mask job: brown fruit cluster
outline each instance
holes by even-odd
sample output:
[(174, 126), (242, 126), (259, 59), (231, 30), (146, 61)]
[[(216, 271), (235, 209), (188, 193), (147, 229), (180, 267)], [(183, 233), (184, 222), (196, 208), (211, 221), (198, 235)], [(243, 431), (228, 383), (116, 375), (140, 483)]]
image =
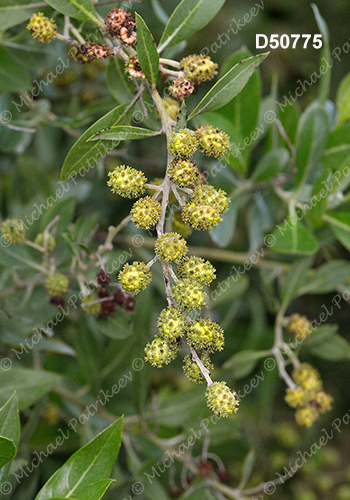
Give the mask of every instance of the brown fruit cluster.
[(116, 37), (117, 38), (127, 45), (131, 45), (131, 46), (136, 44), (136, 25), (135, 21), (132, 16), (121, 8), (119, 9), (113, 8), (107, 15), (105, 19), (105, 25), (107, 33), (112, 37)]

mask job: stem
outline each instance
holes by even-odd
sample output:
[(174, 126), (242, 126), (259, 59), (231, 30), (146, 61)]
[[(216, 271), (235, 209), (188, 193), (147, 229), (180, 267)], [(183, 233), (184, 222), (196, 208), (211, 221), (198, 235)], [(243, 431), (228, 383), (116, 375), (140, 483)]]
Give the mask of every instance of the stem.
[(189, 346), (192, 356), (192, 358), (197, 364), (207, 383), (207, 385), (208, 387), (213, 384), (213, 382), (209, 374), (210, 373), (208, 369), (204, 367), (204, 366), (199, 357), (195, 349), (191, 346)]
[(274, 356), (276, 360), (279, 373), (280, 377), (285, 381), (289, 388), (294, 389), (297, 387), (296, 385), (289, 375), (286, 370), (286, 362), (283, 357), (281, 351), (284, 345), (283, 336), (284, 309), (281, 309), (278, 314), (276, 318), (275, 327), (275, 340), (274, 345), (271, 352)]
[(108, 229), (108, 234), (104, 244), (99, 246), (98, 249), (97, 254), (102, 255), (105, 251), (114, 249), (113, 248), (113, 240), (116, 235), (121, 230), (128, 224), (131, 219), (131, 215), (127, 215), (115, 228), (114, 226), (110, 226)]
[(160, 58), (159, 61), (161, 64), (165, 64), (179, 69), (181, 66), (181, 64), (177, 61), (172, 60), (170, 59), (164, 58)]

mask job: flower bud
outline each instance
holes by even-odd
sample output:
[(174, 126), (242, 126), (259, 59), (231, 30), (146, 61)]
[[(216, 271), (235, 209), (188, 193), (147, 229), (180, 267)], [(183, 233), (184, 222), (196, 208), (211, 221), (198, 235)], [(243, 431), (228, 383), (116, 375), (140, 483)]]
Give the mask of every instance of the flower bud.
[(179, 263), (177, 267), (178, 275), (181, 279), (191, 279), (205, 285), (209, 286), (212, 281), (216, 278), (215, 269), (209, 261), (195, 256), (188, 257), (184, 257)]
[(35, 244), (39, 246), (44, 247), (50, 254), (55, 249), (56, 245), (56, 241), (54, 237), (51, 233), (38, 233), (34, 241)]
[(184, 315), (181, 311), (177, 309), (172, 307), (167, 307), (169, 308), (163, 309), (158, 319), (157, 325), (159, 330), (159, 336), (165, 339), (172, 340), (176, 339), (182, 336), (184, 333), (186, 325), (186, 320)]
[(3, 236), (4, 242), (5, 245), (13, 244), (17, 244), (21, 243), (25, 239), (26, 233), (26, 229), (23, 224), (21, 220), (17, 219), (8, 219), (3, 222), (1, 226), (1, 232)]
[(209, 319), (200, 318), (199, 320), (192, 323), (187, 330), (186, 334), (188, 343), (193, 346), (197, 350), (207, 350), (212, 353), (223, 349), (224, 342), (224, 338), (223, 331), (219, 325)]
[(31, 36), (38, 41), (42, 43), (49, 43), (54, 39), (57, 32), (57, 27), (55, 21), (46, 17), (42, 12), (32, 14), (30, 21), (27, 26), (27, 29), (31, 31)]
[(146, 359), (150, 362), (152, 366), (160, 368), (165, 364), (169, 364), (173, 359), (175, 359), (178, 351), (178, 347), (176, 343), (173, 343), (158, 337), (156, 337), (151, 343), (147, 343), (146, 348), (145, 346)]
[(159, 202), (150, 196), (146, 196), (145, 198), (140, 199), (135, 202), (131, 210), (131, 219), (135, 224), (138, 228), (146, 229), (150, 229), (155, 226), (159, 220), (161, 215), (161, 206)]
[(186, 279), (182, 280), (179, 280), (173, 289), (173, 294), (176, 301), (180, 309), (189, 310), (197, 309), (204, 305), (207, 299), (207, 295), (204, 291), (202, 285), (192, 280)]
[(112, 192), (121, 196), (128, 198), (134, 198), (140, 196), (144, 193), (147, 180), (143, 173), (129, 166), (122, 165), (117, 167), (112, 171), (108, 173), (109, 179), (106, 184), (110, 187)]
[(311, 333), (311, 324), (306, 316), (302, 316), (298, 314), (292, 314), (289, 319), (290, 321), (288, 328), (291, 335), (297, 338), (301, 341), (308, 337)]
[(222, 221), (220, 214), (217, 209), (209, 205), (204, 205), (197, 202), (191, 202), (191, 201), (184, 204), (183, 209), (181, 215), (184, 222), (194, 229), (204, 231), (210, 230), (218, 225), (219, 222)]
[(227, 388), (226, 382), (215, 382), (209, 386), (208, 386), (205, 394), (207, 402), (208, 407), (217, 415), (222, 417), (226, 417), (233, 412), (237, 413), (239, 402), (236, 397), (237, 395), (234, 390), (232, 393), (228, 387)]
[(170, 152), (173, 156), (178, 157), (191, 158), (194, 154), (198, 148), (198, 141), (195, 133), (188, 129), (182, 129), (177, 133), (173, 134), (172, 140), (171, 138), (168, 144), (168, 148)]
[(198, 55), (193, 54), (184, 58), (180, 62), (180, 66), (184, 73), (186, 78), (192, 81), (196, 86), (212, 79), (217, 75), (217, 71), (218, 65), (212, 61), (210, 57), (205, 57)]
[(158, 237), (155, 244), (155, 253), (163, 260), (167, 262), (178, 262), (181, 258), (185, 256), (188, 250), (186, 242), (179, 234), (175, 233), (166, 233)]
[(198, 172), (194, 162), (186, 159), (180, 158), (175, 158), (169, 165), (168, 170), (168, 174), (172, 182), (176, 184), (181, 187), (186, 187), (190, 186), (197, 180)]
[(224, 132), (217, 128), (213, 128), (213, 127), (209, 125), (205, 125), (196, 130), (196, 135), (198, 140), (199, 148), (200, 152), (210, 157), (220, 158), (224, 156), (230, 149), (230, 143), (229, 136)]
[(64, 275), (60, 273), (55, 273), (47, 278), (45, 284), (45, 288), (49, 295), (53, 297), (60, 297), (64, 295), (67, 291), (69, 286), (69, 282), (68, 278)]
[(101, 311), (101, 302), (99, 302), (91, 304), (91, 303), (96, 301), (99, 300), (98, 294), (94, 293), (83, 298), (81, 302), (82, 309), (88, 314), (95, 316), (97, 316)]
[(119, 279), (120, 283), (125, 291), (129, 293), (134, 293), (135, 295), (146, 288), (151, 281), (152, 277), (151, 272), (147, 265), (143, 262), (138, 261), (134, 261), (132, 264), (126, 263), (122, 269), (119, 274)]

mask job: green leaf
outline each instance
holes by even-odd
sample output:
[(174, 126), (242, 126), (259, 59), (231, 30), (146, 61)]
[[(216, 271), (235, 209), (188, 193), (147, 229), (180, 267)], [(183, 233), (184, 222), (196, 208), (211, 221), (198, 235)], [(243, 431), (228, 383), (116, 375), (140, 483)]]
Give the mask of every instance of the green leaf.
[(61, 179), (64, 181), (68, 179), (73, 175), (77, 175), (80, 170), (84, 168), (88, 168), (106, 154), (117, 146), (116, 142), (112, 141), (108, 144), (104, 143), (100, 140), (93, 143), (86, 143), (87, 139), (97, 132), (110, 126), (115, 126), (121, 123), (128, 123), (129, 119), (126, 112), (128, 104), (124, 104), (115, 108), (97, 121), (90, 127), (86, 130), (70, 150), (66, 158), (61, 171)]
[(11, 368), (8, 372), (0, 371), (0, 404), (5, 403), (15, 390), (18, 394), (19, 404), (20, 411), (37, 402), (57, 384), (61, 377), (54, 373), (46, 371), (21, 368)]
[(272, 233), (272, 238), (274, 238), (274, 244), (270, 246), (270, 249), (275, 252), (287, 254), (313, 255), (318, 251), (319, 247), (318, 241), (308, 229), (299, 222), (292, 221), (288, 218), (283, 221)]
[(91, 0), (47, 0), (47, 3), (52, 7), (61, 13), (82, 21), (88, 21), (103, 27), (102, 23), (98, 19), (98, 17)]
[[(326, 23), (324, 19), (321, 15), (317, 6), (317, 5), (312, 3), (311, 6), (313, 10), (316, 21), (322, 37), (323, 46), (320, 55), (320, 63), (323, 61), (327, 63), (327, 67), (324, 66), (325, 70), (321, 72), (321, 75), (318, 93), (319, 93), (319, 98), (321, 103), (325, 103), (328, 98), (330, 89), (331, 79), (331, 67), (333, 64), (331, 55), (330, 51), (329, 36), (329, 31)], [(320, 68), (324, 65), (320, 64)]]
[[(239, 94), (235, 98), (220, 109), (220, 113), (229, 119), (239, 132), (243, 138), (250, 137), (257, 125), (259, 115), (261, 96), (261, 81), (260, 72), (256, 71), (252, 75), (248, 82)], [(219, 75), (220, 79), (230, 69), (236, 64), (245, 59), (253, 55), (245, 46), (234, 53), (226, 59), (220, 69)], [(251, 141), (251, 147), (255, 142)]]
[(350, 73), (348, 73), (341, 81), (338, 88), (337, 92), (336, 101), (336, 105), (338, 112), (337, 128), (343, 121), (350, 119)]
[(37, 3), (35, 0), (0, 0), (0, 32), (6, 29), (19, 24), (28, 19), (32, 14), (38, 10)]
[(20, 422), (19, 418), (18, 397), (15, 391), (8, 400), (2, 407), (0, 410), (0, 435), (12, 440), (17, 448), (20, 440)]
[(103, 130), (97, 132), (88, 139), (87, 138), (87, 142), (100, 140), (119, 141), (141, 139), (152, 137), (156, 135), (160, 135), (163, 131), (155, 131), (143, 128), (131, 126), (113, 126)]
[(308, 294), (323, 294), (331, 292), (337, 288), (341, 284), (346, 284), (350, 277), (350, 262), (338, 259), (338, 260), (330, 261), (316, 269), (311, 277), (307, 279), (305, 284), (299, 289), (299, 295)]
[(239, 484), (238, 488), (243, 490), (248, 481), (252, 473), (256, 459), (256, 454), (254, 449), (251, 449), (246, 456), (243, 463), (242, 470), (242, 478)]
[(107, 478), (108, 479), (102, 479), (96, 482), (89, 485), (79, 494), (75, 494), (75, 500), (100, 500), (108, 488), (111, 483), (115, 481), (115, 479), (111, 479)]
[(341, 361), (350, 359), (350, 345), (343, 337), (338, 334), (334, 334), (323, 343), (310, 348), (310, 352), (314, 355), (318, 357), (332, 361)]
[(239, 380), (249, 375), (255, 368), (259, 360), (267, 355), (266, 351), (252, 350), (245, 350), (237, 353), (232, 356), (224, 363), (223, 368), (230, 371), (230, 375), (232, 376), (234, 380)]
[[(83, 500), (82, 495), (86, 493), (96, 480), (96, 478), (104, 479), (109, 476), (118, 454), (121, 442), (122, 434), (122, 417), (105, 429), (100, 433), (91, 441), (74, 453), (61, 468), (56, 471), (45, 484), (34, 500), (46, 500), (54, 496), (72, 497)], [(90, 497), (84, 497), (85, 500)]]
[(278, 148), (268, 152), (262, 156), (257, 165), (251, 176), (251, 180), (254, 182), (264, 182), (274, 177), (283, 172), (288, 163), (289, 159), (289, 153), (287, 149), (283, 148)]
[(307, 219), (310, 222), (313, 229), (317, 229), (324, 224), (322, 216), (327, 207), (329, 195), (331, 194), (332, 190), (332, 175), (331, 171), (327, 167), (321, 174), (313, 186), (310, 198), (307, 202), (307, 210), (305, 211)]
[(306, 272), (310, 267), (312, 263), (312, 257), (308, 257), (299, 260), (292, 265), (288, 273), (285, 275), (281, 289), (281, 296), (282, 308), (287, 306), (298, 294), (299, 290), (303, 285), (306, 279)]
[(295, 176), (295, 185), (300, 187), (303, 183), (307, 181), (309, 174), (313, 173), (317, 167), (323, 153), (327, 138), (329, 126), (328, 121), (328, 117), (323, 107), (315, 101), (303, 113), (299, 121), (296, 140), (296, 162), (297, 172)]
[(155, 85), (159, 69), (159, 56), (154, 39), (148, 27), (140, 15), (136, 12), (137, 47), (137, 55), (139, 63), (149, 83)]
[(226, 0), (182, 0), (173, 12), (163, 32), (159, 45), (159, 53), (167, 46), (171, 46), (189, 38), (197, 31), (206, 26), (216, 15), (224, 4)]
[(30, 84), (30, 76), (26, 68), (19, 63), (9, 51), (2, 47), (0, 47), (0, 91), (5, 92), (18, 92), (29, 88)]
[(323, 215), (323, 220), (329, 223), (332, 230), (336, 237), (344, 247), (350, 250), (350, 212), (337, 212), (335, 213), (329, 213)]
[(209, 233), (211, 238), (219, 247), (224, 248), (228, 246), (232, 239), (235, 231), (239, 210), (243, 204), (245, 204), (249, 195), (248, 193), (239, 193), (237, 194), (233, 193), (229, 198), (231, 199), (231, 203), (229, 205), (229, 209), (222, 217), (222, 222), (216, 227), (212, 229)]
[(0, 469), (3, 467), (15, 457), (17, 450), (16, 446), (15, 446), (13, 441), (9, 439), (2, 436), (0, 436)]
[[(302, 340), (302, 348), (308, 348), (306, 349), (312, 348), (318, 346), (322, 344), (336, 333), (338, 329), (338, 325), (334, 324), (326, 324), (318, 327), (313, 330), (310, 336)], [(330, 311), (327, 310), (322, 312), (325, 315), (326, 319), (333, 314), (333, 308), (331, 307)], [(313, 325), (312, 321), (311, 328)]]
[(133, 90), (131, 86), (131, 82), (126, 78), (124, 71), (125, 63), (121, 58), (113, 57), (109, 62), (107, 66), (106, 73), (106, 82), (110, 92), (116, 101), (122, 104), (129, 102), (132, 98), (133, 94)]
[(205, 112), (214, 111), (222, 107), (233, 99), (244, 87), (255, 70), (263, 60), (267, 57), (268, 53), (264, 53), (244, 60), (237, 64), (224, 75), (208, 92), (189, 116), (190, 119), (199, 114)]
[(339, 166), (341, 163), (346, 161), (346, 165), (350, 162), (346, 159), (348, 159), (350, 154), (350, 122), (343, 123), (334, 130), (330, 131), (328, 138), (327, 145), (322, 158), (322, 162), (325, 166), (330, 168), (335, 171), (339, 170)]

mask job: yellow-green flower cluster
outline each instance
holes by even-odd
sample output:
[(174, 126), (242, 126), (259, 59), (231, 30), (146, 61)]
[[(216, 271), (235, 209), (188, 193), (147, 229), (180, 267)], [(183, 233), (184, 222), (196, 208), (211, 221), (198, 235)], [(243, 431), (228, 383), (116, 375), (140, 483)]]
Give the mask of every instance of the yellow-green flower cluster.
[(3, 222), (1, 226), (1, 232), (3, 236), (3, 243), (5, 247), (11, 244), (18, 244), (22, 242), (25, 238), (26, 234), (26, 230), (21, 220), (17, 219), (8, 219)]
[(67, 291), (69, 286), (69, 281), (67, 277), (61, 273), (55, 273), (48, 277), (45, 282), (45, 288), (49, 295), (53, 297), (60, 297), (64, 295)]
[(176, 343), (169, 341), (159, 337), (156, 337), (151, 343), (147, 343), (146, 348), (145, 346), (146, 359), (150, 362), (152, 366), (159, 368), (166, 364), (169, 364), (176, 356), (178, 351), (178, 347)]
[(200, 152), (210, 157), (220, 158), (224, 156), (230, 149), (230, 145), (229, 136), (224, 132), (217, 128), (215, 128), (209, 125), (205, 125), (197, 129), (196, 132)]
[(49, 43), (54, 39), (57, 32), (57, 27), (55, 21), (46, 17), (42, 12), (32, 14), (30, 21), (27, 26), (27, 29), (31, 31), (31, 36), (38, 41), (42, 43)]
[(195, 54), (187, 56), (180, 61), (180, 67), (183, 71), (186, 78), (192, 81), (195, 85), (199, 85), (214, 78), (217, 73), (216, 69), (218, 68), (218, 65), (212, 61), (210, 57), (205, 57), (198, 55)]
[(174, 133), (172, 137), (168, 143), (168, 148), (170, 152), (173, 156), (177, 158), (181, 157), (186, 158), (191, 158), (198, 149), (198, 140), (196, 134), (192, 131), (188, 129), (181, 129), (178, 133)]
[(152, 277), (151, 272), (147, 265), (143, 262), (139, 261), (134, 261), (132, 264), (126, 263), (122, 269), (119, 274), (119, 280), (124, 290), (130, 293), (136, 294), (145, 289), (151, 281)]
[(122, 165), (117, 167), (112, 171), (108, 173), (109, 179), (106, 184), (111, 188), (112, 192), (121, 196), (128, 198), (133, 198), (141, 196), (145, 191), (146, 187), (145, 187), (147, 180), (143, 173), (129, 166)]
[(288, 329), (291, 335), (298, 338), (298, 339), (302, 340), (306, 338), (310, 335), (312, 330), (310, 322), (306, 316), (302, 316), (296, 313), (291, 315), (289, 319), (289, 324)]
[(202, 285), (195, 281), (188, 279), (182, 279), (184, 280), (179, 280), (173, 289), (173, 294), (176, 301), (180, 309), (185, 310), (192, 310), (197, 309), (204, 305), (207, 299), (207, 295), (204, 290)]
[(191, 279), (196, 281), (203, 285), (209, 286), (212, 281), (216, 278), (214, 266), (207, 260), (194, 256), (182, 258), (177, 267), (178, 274), (180, 278), (185, 279)]
[(178, 338), (184, 335), (186, 326), (187, 324), (185, 316), (179, 309), (172, 307), (167, 307), (169, 308), (163, 309), (158, 319), (157, 325), (159, 330), (159, 336), (165, 339), (173, 340)]
[(297, 423), (303, 426), (310, 427), (318, 418), (320, 414), (330, 410), (332, 406), (333, 398), (323, 390), (323, 385), (318, 371), (313, 367), (306, 363), (302, 363), (292, 374), (293, 379), (298, 386), (294, 389), (288, 388), (285, 400), (289, 406), (297, 409), (295, 416)]
[(163, 260), (167, 262), (178, 262), (181, 258), (185, 256), (188, 251), (186, 241), (177, 233), (168, 232), (158, 237), (155, 244), (155, 253)]
[(174, 232), (176, 232), (182, 236), (182, 237), (187, 238), (191, 235), (193, 231), (192, 230), (188, 225), (184, 223), (181, 217), (181, 213), (180, 212), (176, 212), (173, 217), (171, 223), (171, 227)]
[(34, 241), (34, 243), (38, 245), (39, 246), (43, 247), (50, 253), (55, 249), (56, 245), (56, 241), (54, 237), (51, 233), (38, 233)]
[(227, 386), (225, 382), (215, 382), (207, 388), (205, 396), (206, 396), (207, 404), (212, 411), (219, 416), (226, 417), (230, 414), (237, 412), (239, 403), (235, 391), (231, 392)]
[(95, 302), (99, 300), (97, 293), (93, 293), (83, 298), (81, 302), (82, 309), (88, 314), (97, 316), (101, 311), (101, 303), (99, 302)]
[(194, 184), (197, 179), (198, 175), (198, 171), (195, 165), (195, 163), (190, 160), (182, 158), (175, 158), (169, 165), (168, 170), (168, 174), (172, 182), (176, 184), (181, 187), (188, 187)]
[(190, 346), (191, 344), (195, 349), (202, 350), (207, 350), (212, 353), (223, 349), (224, 342), (224, 338), (223, 331), (219, 325), (209, 319), (200, 318), (199, 320), (192, 323), (189, 327), (187, 331), (187, 340)]
[[(205, 381), (204, 377), (196, 361), (194, 361), (190, 355), (186, 355), (184, 359), (183, 370), (185, 375), (191, 382), (196, 383), (201, 383)], [(199, 358), (203, 365), (210, 373), (214, 368), (213, 364), (212, 364), (208, 355), (205, 354), (199, 357)]]
[(150, 196), (146, 196), (145, 198), (140, 199), (135, 202), (131, 210), (131, 219), (135, 224), (138, 228), (146, 229), (150, 229), (155, 226), (159, 220), (161, 215), (161, 206), (159, 202)]
[(172, 98), (168, 96), (167, 96), (163, 98), (163, 103), (169, 116), (170, 116), (175, 122), (177, 118), (180, 110), (180, 106), (178, 102)]
[(225, 193), (222, 189), (216, 190), (212, 185), (202, 185), (195, 188), (189, 201), (183, 206), (182, 217), (183, 221), (188, 224), (194, 229), (199, 230), (209, 230), (216, 226), (222, 220), (221, 215), (227, 211), (229, 201)]

